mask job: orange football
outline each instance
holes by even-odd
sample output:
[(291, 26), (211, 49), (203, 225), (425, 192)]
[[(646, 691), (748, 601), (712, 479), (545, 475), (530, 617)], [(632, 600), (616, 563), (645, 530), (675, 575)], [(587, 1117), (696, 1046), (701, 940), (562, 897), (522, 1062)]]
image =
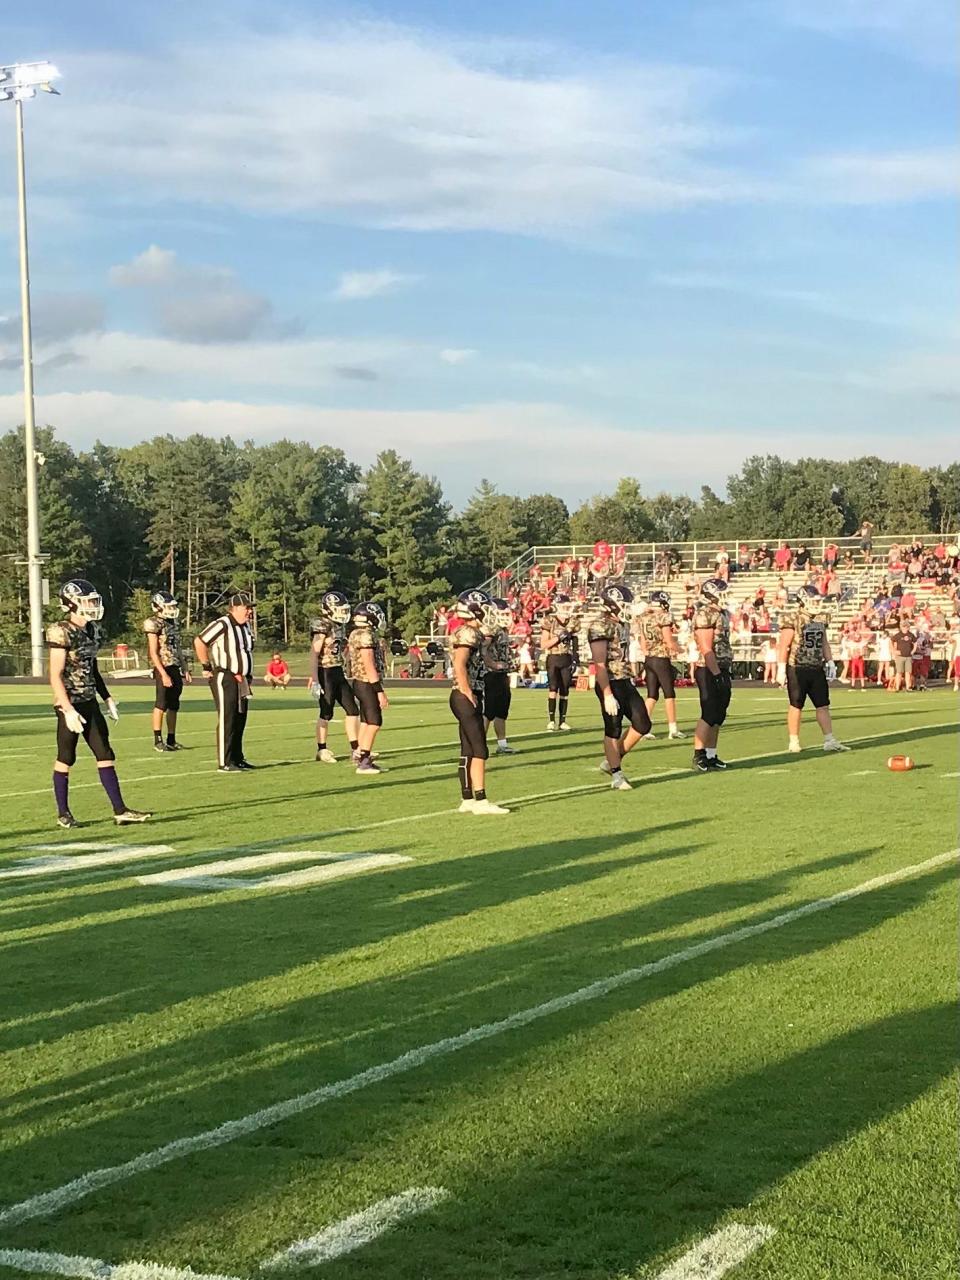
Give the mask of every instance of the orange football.
[(892, 771), (911, 771), (914, 767), (914, 762), (910, 756), (896, 755), (888, 758), (887, 763), (887, 767)]

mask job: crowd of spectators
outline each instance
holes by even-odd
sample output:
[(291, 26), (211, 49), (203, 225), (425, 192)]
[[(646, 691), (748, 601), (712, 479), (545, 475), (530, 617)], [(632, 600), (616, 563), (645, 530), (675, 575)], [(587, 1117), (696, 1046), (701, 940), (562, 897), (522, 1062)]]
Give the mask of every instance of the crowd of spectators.
[[(944, 538), (929, 547), (918, 538), (889, 548), (882, 587), (860, 602), (855, 616), (844, 621), (833, 639), (840, 681), (863, 684), (868, 677), (893, 689), (924, 688), (933, 650), (946, 654), (949, 665), (960, 637), (960, 550)], [(843, 572), (873, 565), (873, 525), (865, 520), (858, 534), (859, 561), (852, 550), (830, 542), (816, 558), (806, 543), (740, 543), (732, 555), (722, 546), (702, 572), (681, 571), (676, 554), (665, 548), (655, 566), (659, 581), (675, 579), (682, 590), (673, 589), (681, 659), (692, 669), (697, 657), (691, 622), (703, 579), (714, 575), (729, 580), (732, 642), (742, 674), (755, 674), (770, 684), (776, 680), (776, 634), (799, 586), (812, 582), (823, 595), (837, 597), (843, 589)], [(549, 566), (533, 564), (520, 582), (506, 568), (496, 575), (499, 595), (508, 602), (513, 616), (512, 633), (522, 680), (535, 680), (539, 654), (539, 621), (559, 591), (584, 604), (608, 583), (624, 576), (627, 548), (599, 540), (588, 555), (570, 555)], [(737, 574), (777, 571), (776, 585), (737, 592)], [(433, 617), (433, 633), (439, 638), (445, 635), (452, 608), (440, 606)]]

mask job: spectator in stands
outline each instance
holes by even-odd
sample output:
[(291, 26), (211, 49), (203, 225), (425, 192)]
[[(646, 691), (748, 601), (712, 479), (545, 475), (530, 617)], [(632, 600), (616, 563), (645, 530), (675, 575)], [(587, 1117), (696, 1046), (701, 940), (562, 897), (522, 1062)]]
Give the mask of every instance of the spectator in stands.
[(779, 576), (777, 586), (774, 597), (774, 609), (781, 610), (787, 607), (789, 599), (789, 594), (783, 577)]
[(435, 611), (433, 618), (433, 631), (442, 636), (446, 634), (450, 611), (446, 605), (441, 605)]
[(818, 586), (822, 595), (827, 596), (835, 595), (839, 589), (839, 579), (837, 574), (832, 567), (826, 568), (819, 581)]
[(615, 579), (621, 579), (624, 575), (626, 568), (627, 553), (625, 545), (621, 543), (614, 548), (612, 555), (612, 577)]
[(528, 574), (529, 586), (535, 590), (539, 590), (542, 584), (542, 570), (539, 563), (535, 563), (529, 568)]
[(923, 569), (923, 561), (919, 553), (911, 551), (907, 560), (904, 580), (907, 582), (916, 582), (920, 579)]
[(891, 688), (895, 693), (903, 690), (912, 691), (914, 686), (913, 675), (913, 654), (916, 637), (911, 629), (909, 619), (904, 617), (900, 620), (898, 628), (891, 636), (894, 672), (894, 679)]
[(415, 642), (410, 645), (408, 650), (409, 668), (409, 673), (411, 678), (416, 679), (420, 678), (423, 668), (423, 655), (422, 648)]
[(736, 568), (738, 572), (749, 572), (751, 565), (751, 556), (748, 544), (742, 543), (738, 546), (737, 563)]
[(595, 554), (591, 567), (594, 591), (599, 595), (606, 587), (610, 572), (611, 560), (609, 544), (602, 542), (595, 544), (595, 552), (597, 546), (607, 549), (605, 554)]
[(770, 636), (762, 644), (760, 652), (760, 660), (763, 665), (763, 684), (777, 685), (777, 644)]
[(752, 558), (754, 567), (767, 571), (772, 567), (773, 557), (767, 542), (761, 542), (754, 554)]
[(730, 570), (730, 566), (729, 555), (724, 545), (718, 549), (715, 558), (715, 576), (725, 582), (729, 582)]
[(267, 664), (264, 676), (264, 682), (268, 687), (285, 689), (289, 685), (291, 677), (289, 668), (279, 652), (272, 653), (271, 661)]
[(873, 538), (874, 526), (870, 520), (864, 519), (861, 524), (859, 531), (860, 549), (863, 555), (864, 566), (872, 563)]
[(830, 571), (835, 569), (839, 556), (839, 549), (836, 543), (832, 542), (825, 547), (824, 552), (823, 565), (826, 570)]
[(848, 548), (841, 553), (840, 568), (846, 571), (852, 570), (856, 568), (856, 561), (852, 550)]
[(793, 555), (789, 542), (782, 541), (774, 556), (774, 564), (780, 573), (784, 573), (789, 569), (793, 559)]
[(684, 580), (684, 587), (687, 603), (689, 604), (699, 596), (699, 580), (695, 572), (691, 570), (686, 576)]
[(933, 647), (933, 639), (929, 621), (922, 617), (915, 620), (915, 638), (912, 656), (913, 660), (913, 674), (915, 681), (915, 686), (918, 691), (927, 691)]
[(799, 570), (806, 571), (810, 563), (810, 553), (805, 543), (800, 543), (794, 556), (793, 565), (794, 570)]

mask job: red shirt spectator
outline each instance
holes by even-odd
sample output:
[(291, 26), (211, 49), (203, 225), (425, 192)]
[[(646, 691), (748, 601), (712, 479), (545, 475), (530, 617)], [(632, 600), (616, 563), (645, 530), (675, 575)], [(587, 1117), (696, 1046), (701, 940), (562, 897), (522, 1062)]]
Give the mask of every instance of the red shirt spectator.
[(625, 570), (627, 553), (625, 544), (618, 544), (612, 553), (613, 563), (613, 576), (618, 577), (622, 577)]
[(289, 672), (288, 664), (282, 659), (274, 658), (267, 666), (267, 673), (275, 678), (281, 677)]
[(828, 567), (832, 568), (836, 564), (839, 553), (839, 549), (836, 544), (831, 543), (826, 546), (824, 553), (824, 564)]
[(593, 554), (595, 559), (600, 559), (609, 560), (612, 554), (612, 550), (609, 543), (601, 540), (595, 543), (593, 549)]
[(784, 541), (774, 555), (774, 561), (775, 565), (779, 570), (783, 571), (789, 568), (793, 558), (793, 554), (789, 544)]

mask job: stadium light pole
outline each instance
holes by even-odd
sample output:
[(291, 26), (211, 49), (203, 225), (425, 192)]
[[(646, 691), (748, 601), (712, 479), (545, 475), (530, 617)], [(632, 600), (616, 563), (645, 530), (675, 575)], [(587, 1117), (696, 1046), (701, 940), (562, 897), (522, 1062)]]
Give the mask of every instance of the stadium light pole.
[(43, 676), (43, 612), (35, 431), (32, 339), (30, 299), (23, 116), (23, 102), (36, 96), (37, 90), (57, 94), (52, 82), (60, 74), (49, 61), (0, 66), (0, 101), (14, 101), (18, 176), (19, 243), (24, 399), (24, 433), (27, 521), (27, 554), (31, 673), (34, 677)]

